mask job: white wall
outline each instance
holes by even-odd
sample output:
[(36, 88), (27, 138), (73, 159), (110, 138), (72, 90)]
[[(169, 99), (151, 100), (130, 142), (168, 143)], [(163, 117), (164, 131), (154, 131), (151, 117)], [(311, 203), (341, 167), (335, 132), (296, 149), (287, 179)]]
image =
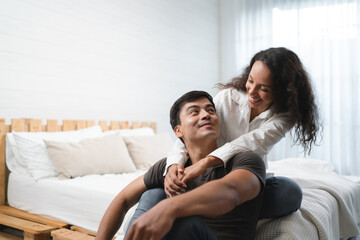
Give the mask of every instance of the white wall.
[(71, 119), (118, 120), (144, 120), (157, 122), (159, 132), (171, 132), (169, 121), (169, 109), (173, 101), (188, 90), (199, 89), (208, 91), (214, 95), (217, 91), (213, 85), (219, 81), (219, 4), (217, 0), (109, 0), (105, 1), (95, 0), (3, 0), (0, 4), (0, 118), (6, 118), (8, 123), (11, 118)]

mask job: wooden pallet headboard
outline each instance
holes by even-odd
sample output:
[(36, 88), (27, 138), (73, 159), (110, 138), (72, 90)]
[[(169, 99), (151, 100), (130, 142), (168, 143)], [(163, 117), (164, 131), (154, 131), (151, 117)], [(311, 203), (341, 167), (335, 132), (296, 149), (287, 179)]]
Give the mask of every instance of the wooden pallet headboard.
[(133, 122), (130, 125), (130, 121), (98, 121), (98, 122), (90, 120), (63, 120), (61, 125), (58, 124), (58, 120), (48, 120), (44, 126), (40, 119), (11, 119), (11, 125), (6, 125), (5, 119), (0, 119), (0, 206), (5, 205), (7, 200), (6, 196), (7, 190), (7, 183), (8, 179), (9, 171), (6, 165), (5, 154), (5, 141), (6, 133), (11, 131), (24, 132), (37, 132), (44, 131), (49, 132), (64, 131), (77, 130), (93, 126), (97, 124), (101, 127), (103, 131), (111, 130), (124, 129), (131, 129), (143, 127), (151, 127), (156, 132), (156, 122)]

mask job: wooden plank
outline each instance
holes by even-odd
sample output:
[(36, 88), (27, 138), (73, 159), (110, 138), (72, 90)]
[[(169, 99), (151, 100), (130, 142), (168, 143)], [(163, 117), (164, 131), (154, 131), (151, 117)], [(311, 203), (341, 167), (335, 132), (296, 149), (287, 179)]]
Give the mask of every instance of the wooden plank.
[(25, 232), (24, 230), (24, 240), (49, 240), (50, 238), (50, 232), (36, 234), (28, 232)]
[(47, 120), (46, 131), (49, 132), (55, 132), (59, 131), (58, 121), (57, 120), (53, 120), (49, 119)]
[(76, 130), (78, 130), (86, 128), (86, 121), (84, 120), (77, 120), (76, 122), (75, 120)]
[(140, 126), (141, 128), (145, 127), (149, 127), (149, 123), (147, 122), (141, 122)]
[(53, 237), (53, 240), (89, 240), (93, 240), (96, 238), (93, 236), (91, 236), (80, 232), (74, 231), (67, 229), (62, 228), (51, 232), (51, 236)]
[(107, 121), (103, 120), (101, 120), (100, 122), (99, 120), (99, 125), (104, 133), (104, 131), (107, 131), (109, 130), (109, 127)]
[(156, 134), (157, 130), (156, 122), (152, 122), (151, 121), (150, 126), (154, 131)]
[(61, 222), (43, 217), (38, 215), (32, 214), (25, 211), (20, 210), (12, 207), (6, 206), (1, 206), (0, 209), (0, 213), (2, 213), (11, 216), (27, 220), (34, 222), (43, 224), (57, 228), (64, 228), (69, 226), (67, 223)]
[(23, 238), (13, 235), (3, 232), (0, 232), (0, 240), (22, 240)]
[(88, 235), (95, 236), (96, 236), (97, 232), (93, 231), (77, 226), (71, 226), (70, 229), (74, 231), (80, 232)]
[(0, 205), (4, 205), (6, 200), (6, 172), (5, 153), (5, 144), (6, 130), (5, 119), (0, 119)]
[(140, 127), (140, 123), (138, 122), (132, 122), (132, 126), (131, 127), (132, 129), (139, 128)]
[(50, 231), (55, 229), (54, 227), (41, 224), (29, 221), (11, 216), (1, 213), (0, 214), (0, 224), (7, 226), (27, 232), (36, 234), (50, 232)]
[(110, 130), (117, 130), (121, 128), (120, 125), (121, 127), (120, 121), (110, 121)]
[(25, 119), (11, 119), (11, 131), (23, 132), (26, 131)]
[(130, 125), (128, 121), (122, 121), (121, 124), (121, 129), (130, 129)]
[(63, 124), (62, 131), (70, 131), (75, 130), (75, 121), (73, 120), (63, 120)]
[(31, 132), (38, 132), (42, 131), (42, 126), (41, 119), (31, 119), (30, 118), (29, 123), (28, 127), (29, 125), (28, 131)]
[(87, 129), (89, 127), (95, 126), (95, 121), (91, 120), (87, 120), (89, 121), (86, 121), (86, 125)]

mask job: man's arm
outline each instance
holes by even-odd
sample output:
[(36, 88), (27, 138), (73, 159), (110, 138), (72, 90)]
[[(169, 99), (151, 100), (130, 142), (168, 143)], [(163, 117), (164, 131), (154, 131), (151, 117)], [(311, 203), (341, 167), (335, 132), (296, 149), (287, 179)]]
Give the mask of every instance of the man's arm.
[(146, 189), (143, 179), (144, 174), (133, 181), (120, 192), (114, 199), (109, 206), (104, 215), (99, 226), (98, 231), (96, 237), (97, 240), (104, 240), (111, 239), (115, 234), (121, 225), (126, 213), (131, 207), (137, 203), (141, 195)]
[(160, 239), (170, 230), (175, 219), (183, 217), (197, 215), (210, 217), (223, 215), (243, 203), (254, 198), (260, 193), (262, 184), (257, 176), (250, 171), (242, 169), (237, 169), (228, 174), (223, 178), (209, 182), (189, 192), (162, 201), (139, 218), (133, 223), (128, 233), (126, 240), (147, 239)]

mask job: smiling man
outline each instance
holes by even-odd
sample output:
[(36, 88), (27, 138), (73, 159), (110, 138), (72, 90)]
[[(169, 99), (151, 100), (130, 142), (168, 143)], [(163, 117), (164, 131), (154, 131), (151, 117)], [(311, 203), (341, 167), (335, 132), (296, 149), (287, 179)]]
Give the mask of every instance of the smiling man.
[[(216, 239), (220, 240), (231, 239), (254, 239), (257, 221), (262, 199), (262, 191), (265, 179), (265, 167), (261, 158), (252, 152), (237, 154), (224, 166), (207, 169), (205, 173), (187, 183), (186, 192), (171, 198), (164, 199), (148, 211), (139, 217), (132, 223), (125, 239), (130, 240), (139, 239), (169, 239), (173, 240), (180, 239)], [(196, 163), (218, 147), (216, 141), (220, 132), (220, 125), (212, 98), (208, 93), (201, 91), (192, 91), (185, 94), (174, 103), (170, 111), (170, 123), (175, 133), (184, 143), (190, 156), (187, 162), (188, 166)], [(163, 188), (164, 178), (163, 174), (166, 164), (166, 159), (162, 159), (150, 168), (148, 172), (131, 183), (117, 195), (108, 208), (100, 224), (96, 239), (111, 239), (120, 226), (128, 209), (136, 203), (145, 190), (153, 188)]]

